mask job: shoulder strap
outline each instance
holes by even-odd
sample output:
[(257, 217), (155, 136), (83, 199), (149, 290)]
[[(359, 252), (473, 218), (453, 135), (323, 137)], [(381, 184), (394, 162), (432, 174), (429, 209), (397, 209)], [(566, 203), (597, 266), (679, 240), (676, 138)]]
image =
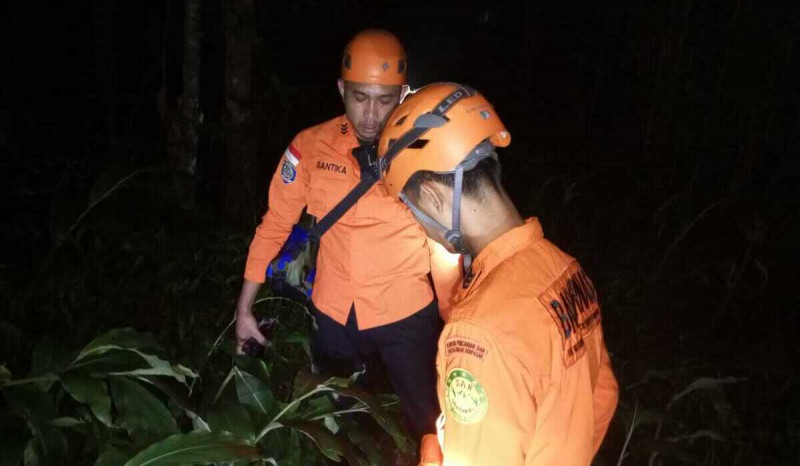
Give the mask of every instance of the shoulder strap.
[(371, 144), (354, 148), (352, 152), (359, 164), (361, 171), (361, 178), (358, 184), (335, 206), (309, 230), (309, 237), (313, 240), (318, 241), (353, 205), (378, 181), (379, 177), (377, 166), (377, 148), (375, 144)]

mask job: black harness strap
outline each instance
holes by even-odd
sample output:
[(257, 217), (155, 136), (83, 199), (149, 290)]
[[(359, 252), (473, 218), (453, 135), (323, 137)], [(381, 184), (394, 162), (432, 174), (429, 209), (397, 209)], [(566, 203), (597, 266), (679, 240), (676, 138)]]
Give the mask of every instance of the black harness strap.
[(377, 148), (375, 144), (370, 144), (355, 148), (352, 152), (360, 167), (361, 175), (359, 183), (335, 206), (320, 220), (309, 230), (309, 237), (313, 240), (317, 241), (375, 184), (379, 178), (379, 174), (377, 170)]
[[(309, 237), (316, 242), (380, 179), (381, 169), (387, 166), (396, 155), (411, 144), (428, 131), (429, 127), (415, 127), (410, 130), (394, 143), (382, 160), (377, 160), (377, 147), (374, 143), (355, 148), (352, 152), (361, 169), (361, 178), (358, 184), (335, 206), (309, 230)], [(442, 118), (454, 104), (463, 98), (474, 95), (475, 91), (464, 85), (449, 95), (436, 106), (430, 114)]]

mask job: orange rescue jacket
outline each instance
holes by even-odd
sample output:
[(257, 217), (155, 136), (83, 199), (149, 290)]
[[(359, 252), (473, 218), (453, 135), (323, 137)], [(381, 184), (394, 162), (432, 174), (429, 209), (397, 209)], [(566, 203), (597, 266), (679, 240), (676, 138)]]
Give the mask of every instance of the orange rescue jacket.
[(486, 247), (476, 258), (455, 303), (440, 339), (437, 358), (438, 390), (443, 422), (439, 439), (443, 447), (444, 465), (479, 466), (551, 465), (589, 465), (605, 434), (617, 404), (618, 388), (603, 339), (599, 304), (593, 285), (577, 262), (544, 238), (538, 220), (529, 218), (525, 224), (506, 233)]
[[(400, 320), (418, 311), (432, 301), (433, 295), (428, 276), (432, 264), (440, 308), (447, 308), (454, 282), (460, 281), (460, 274), (454, 262), (438, 259), (439, 250), (429, 247), (424, 231), (417, 225), (408, 209), (401, 202), (386, 196), (379, 181), (321, 238), (312, 300), (318, 309), (344, 326), (352, 304), (354, 304), (359, 329), (368, 329)], [(300, 132), (287, 148), (270, 184), (268, 209), (256, 231), (249, 250), (244, 276), (248, 280), (263, 284), (268, 265), (278, 253), (306, 206), (308, 213), (320, 219), (354, 188), (360, 179), (360, 167), (350, 151), (359, 144), (344, 115)]]

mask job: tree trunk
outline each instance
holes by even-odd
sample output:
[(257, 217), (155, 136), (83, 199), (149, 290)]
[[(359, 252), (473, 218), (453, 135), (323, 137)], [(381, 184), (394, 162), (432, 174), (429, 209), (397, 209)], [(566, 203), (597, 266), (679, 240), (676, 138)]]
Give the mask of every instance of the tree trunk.
[(203, 120), (203, 113), (200, 106), (200, 60), (201, 14), (202, 0), (185, 0), (183, 21), (184, 25), (182, 71), (182, 91), (174, 104), (170, 104), (167, 94), (166, 80), (159, 97), (159, 104), (164, 132), (166, 149), (173, 174), (173, 182), (180, 204), (185, 208), (192, 208), (195, 203), (195, 194), (198, 144), (200, 126)]
[(226, 144), (226, 168), (223, 201), (225, 211), (234, 218), (243, 221), (256, 222), (260, 213), (250, 205), (257, 197), (250, 178), (257, 165), (257, 142), (253, 122), (253, 59), (257, 37), (257, 27), (254, 0), (225, 0), (223, 6), (225, 37), (225, 98), (224, 121)]

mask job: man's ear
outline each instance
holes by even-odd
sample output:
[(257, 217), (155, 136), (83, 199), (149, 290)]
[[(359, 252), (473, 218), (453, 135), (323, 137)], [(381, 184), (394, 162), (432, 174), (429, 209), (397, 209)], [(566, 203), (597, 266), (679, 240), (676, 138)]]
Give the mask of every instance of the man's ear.
[(344, 101), (345, 91), (345, 85), (343, 79), (339, 78), (337, 81), (337, 85), (338, 89), (343, 101)]
[(419, 191), (419, 199), (418, 201), (423, 209), (434, 214), (443, 214), (446, 208), (446, 202), (445, 198), (446, 194), (440, 185), (429, 181), (424, 181), (420, 184)]

